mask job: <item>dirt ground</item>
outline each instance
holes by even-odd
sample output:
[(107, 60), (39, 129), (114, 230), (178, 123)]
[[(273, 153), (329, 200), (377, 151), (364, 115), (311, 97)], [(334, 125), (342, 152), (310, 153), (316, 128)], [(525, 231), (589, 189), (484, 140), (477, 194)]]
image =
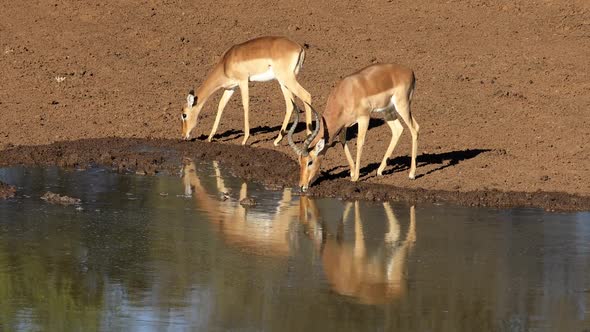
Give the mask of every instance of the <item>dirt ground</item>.
[[(412, 113), (421, 126), (417, 180), (408, 180), (410, 133), (406, 129), (383, 177), (376, 177), (376, 170), (389, 141), (390, 131), (378, 116), (373, 122), (363, 153), (361, 183), (348, 184), (346, 162), (339, 145), (328, 151), (323, 167), (324, 177), (315, 191), (325, 195), (354, 197), (343, 193), (348, 190), (366, 191), (401, 193), (405, 189), (412, 195), (477, 192), (522, 199), (554, 192), (573, 200), (587, 201), (590, 196), (590, 60), (590, 2), (586, 0), (431, 0), (327, 1), (185, 1), (179, 0), (107, 1), (0, 1), (0, 148), (3, 165), (28, 157), (32, 148), (13, 148), (17, 146), (42, 145), (55, 142), (108, 137), (168, 139), (180, 138), (180, 110), (189, 90), (197, 87), (221, 55), (231, 45), (262, 35), (285, 35), (307, 46), (307, 56), (298, 80), (312, 94), (314, 106), (321, 111), (330, 90), (339, 79), (374, 62), (397, 62), (413, 68), (418, 78)], [(221, 155), (245, 152), (243, 168), (262, 167), (257, 159), (272, 156), (270, 167), (282, 169), (272, 174), (284, 174), (286, 183), (294, 184), (297, 178), (293, 152), (284, 141), (277, 149), (271, 145), (284, 115), (284, 103), (277, 83), (253, 83), (250, 89), (251, 146), (264, 149), (241, 149), (236, 146), (242, 140), (243, 116), (239, 94), (235, 94), (224, 114), (216, 140), (225, 144), (208, 144), (200, 141), (211, 128), (220, 94), (216, 94), (205, 107), (193, 142), (167, 142), (180, 150), (213, 151)], [(91, 144), (104, 144), (104, 140), (90, 140), (72, 145), (103, 154), (103, 145), (92, 149)], [(47, 154), (55, 148), (36, 148), (46, 160), (63, 160)], [(131, 141), (119, 140), (117, 149)]]

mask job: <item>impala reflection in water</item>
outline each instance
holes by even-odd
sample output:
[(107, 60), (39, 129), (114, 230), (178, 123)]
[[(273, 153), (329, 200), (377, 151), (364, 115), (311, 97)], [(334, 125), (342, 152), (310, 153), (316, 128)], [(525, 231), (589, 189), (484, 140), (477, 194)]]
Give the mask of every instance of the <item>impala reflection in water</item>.
[[(228, 330), (267, 331), (581, 331), (590, 329), (590, 213), (550, 213), (533, 209), (480, 209), (423, 204), (414, 208), (397, 203), (344, 202), (328, 198), (314, 199), (293, 194), (290, 189), (271, 192), (258, 183), (244, 183), (216, 164), (187, 162), (182, 168), (182, 177), (122, 175), (99, 169), (69, 171), (56, 168), (38, 169), (0, 169), (0, 180), (18, 186), (19, 197), (0, 203), (0, 331), (224, 331)], [(38, 198), (48, 191), (82, 199), (82, 210), (48, 204)], [(245, 196), (257, 200), (257, 206), (245, 208), (238, 203)]]
[(284, 189), (282, 197), (274, 214), (263, 213), (243, 207), (239, 202), (248, 196), (248, 186), (246, 182), (242, 182), (238, 199), (229, 197), (229, 190), (225, 185), (225, 181), (218, 166), (217, 162), (213, 162), (213, 168), (216, 179), (215, 183), (216, 189), (211, 193), (207, 192), (196, 169), (195, 163), (186, 159), (183, 168), (183, 182), (186, 197), (192, 195), (199, 208), (208, 214), (209, 222), (219, 230), (222, 237), (228, 244), (234, 244), (254, 253), (276, 256), (288, 256), (290, 251), (288, 238), (290, 233), (290, 225), (297, 214), (298, 210), (292, 201), (291, 189)]
[[(347, 202), (336, 225), (335, 233), (329, 229), (330, 223), (323, 218), (314, 199), (304, 196), (299, 197), (299, 201), (294, 200), (290, 188), (285, 188), (282, 193), (282, 197), (274, 213), (262, 212), (241, 206), (239, 202), (248, 196), (248, 186), (246, 182), (242, 183), (237, 200), (232, 197), (216, 161), (212, 163), (215, 177), (215, 191), (208, 192), (194, 162), (186, 158), (182, 172), (185, 195), (193, 197), (199, 209), (207, 212), (210, 222), (228, 244), (251, 253), (285, 258), (296, 254), (299, 240), (310, 240), (320, 258), (325, 277), (333, 291), (339, 294), (355, 298), (361, 303), (372, 304), (383, 304), (404, 295), (405, 289), (404, 273), (407, 256), (416, 240), (415, 219), (415, 210), (413, 205), (410, 209), (410, 225), (403, 239), (400, 225), (389, 203), (382, 203), (388, 224), (380, 242), (381, 246), (376, 252), (371, 253), (367, 250), (359, 202)], [(354, 233), (351, 239), (345, 236), (344, 227), (346, 222), (354, 222)], [(354, 205), (354, 214), (350, 217)]]
[[(415, 208), (411, 207), (411, 223), (404, 240), (400, 242), (400, 226), (389, 203), (383, 203), (387, 218), (388, 230), (384, 235), (382, 243), (384, 251), (379, 254), (369, 255), (363, 230), (363, 223), (358, 202), (347, 202), (344, 214), (335, 236), (324, 236), (329, 232), (323, 231), (309, 233), (323, 235), (321, 246), (322, 265), (327, 278), (333, 290), (338, 293), (356, 298), (362, 303), (371, 304), (381, 304), (404, 295), (405, 288), (404, 272), (407, 255), (416, 240), (415, 221)], [(302, 220), (316, 226), (319, 218), (319, 211), (314, 201), (306, 197), (301, 197), (300, 203)], [(353, 241), (346, 241), (343, 237), (343, 223), (349, 220), (349, 214), (354, 203), (354, 236)]]

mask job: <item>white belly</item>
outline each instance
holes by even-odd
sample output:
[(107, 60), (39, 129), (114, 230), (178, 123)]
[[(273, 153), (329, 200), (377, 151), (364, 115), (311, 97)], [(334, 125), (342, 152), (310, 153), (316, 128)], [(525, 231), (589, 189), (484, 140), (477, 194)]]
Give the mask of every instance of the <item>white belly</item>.
[(257, 74), (249, 76), (249, 81), (256, 82), (264, 82), (276, 79), (276, 77), (272, 67), (269, 66), (268, 70), (262, 73)]
[(371, 112), (377, 112), (377, 113), (395, 109), (394, 101), (394, 97), (392, 96), (388, 105), (382, 108), (376, 108)]

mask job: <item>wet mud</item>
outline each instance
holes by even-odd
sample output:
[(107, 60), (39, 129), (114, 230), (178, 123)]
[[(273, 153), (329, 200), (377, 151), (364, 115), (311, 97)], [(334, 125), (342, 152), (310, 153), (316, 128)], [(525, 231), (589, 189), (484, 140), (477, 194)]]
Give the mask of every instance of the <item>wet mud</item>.
[(178, 140), (152, 139), (103, 138), (105, 139), (88, 139), (66, 142), (61, 142), (40, 146), (20, 146), (0, 151), (0, 166), (12, 166), (16, 165), (31, 166), (57, 166), (71, 168), (105, 167), (121, 173), (134, 173), (146, 175), (153, 175), (164, 172), (170, 174), (179, 174), (184, 158), (189, 158), (196, 162), (203, 160), (217, 160), (227, 168), (231, 169), (234, 175), (243, 179), (259, 182), (267, 185), (272, 188), (292, 185), (296, 183), (296, 165), (289, 157), (282, 153), (261, 148), (244, 147), (236, 145), (213, 143), (198, 141), (187, 142)]
[[(160, 173), (179, 174), (184, 160), (188, 158), (196, 162), (215, 160), (238, 177), (251, 181), (262, 183), (272, 189), (297, 185), (298, 168), (296, 162), (287, 155), (275, 150), (230, 144), (158, 139), (139, 139), (106, 138), (61, 142), (40, 146), (19, 146), (0, 151), (0, 166), (57, 166), (71, 168), (105, 167), (117, 172), (153, 175)], [(316, 197), (331, 197), (349, 200), (397, 201), (415, 203), (443, 203), (481, 207), (532, 207), (560, 211), (577, 211), (590, 210), (590, 197), (560, 192), (525, 192), (492, 190), (458, 191), (432, 190), (421, 188), (410, 188), (379, 184), (366, 181), (352, 182), (345, 178), (328, 179), (324, 172), (324, 178), (320, 178), (307, 194)]]

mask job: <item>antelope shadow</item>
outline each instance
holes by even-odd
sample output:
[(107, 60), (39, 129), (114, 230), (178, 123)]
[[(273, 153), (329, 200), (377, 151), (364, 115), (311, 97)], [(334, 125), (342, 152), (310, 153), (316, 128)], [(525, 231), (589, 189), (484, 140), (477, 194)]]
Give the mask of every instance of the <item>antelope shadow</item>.
[[(385, 124), (384, 120), (380, 118), (375, 118), (371, 117), (369, 121), (369, 125), (368, 130), (379, 127)], [(354, 130), (349, 129), (347, 132), (346, 137), (348, 142), (349, 142), (353, 139), (357, 138), (358, 130), (354, 129)]]
[[(244, 135), (243, 134), (243, 130), (233, 129), (229, 129), (222, 133), (215, 134), (212, 140), (219, 142), (224, 142), (232, 140)], [(277, 132), (277, 135), (281, 127), (280, 125), (270, 127), (272, 126), (260, 126), (250, 129), (250, 133), (251, 137), (257, 134), (262, 134), (266, 133)], [(202, 140), (206, 140), (209, 136), (205, 134), (201, 134), (197, 139)]]
[[(218, 133), (214, 135), (213, 140), (220, 142), (224, 142), (236, 139), (243, 134), (243, 130), (233, 129), (229, 129), (222, 133)], [(277, 134), (281, 127), (281, 124), (276, 126), (260, 126), (250, 129), (251, 136), (258, 134), (260, 134), (276, 132)], [(382, 119), (376, 118), (370, 118), (369, 129), (378, 127), (384, 124), (386, 122)], [(306, 127), (304, 122), (300, 122), (297, 126), (295, 130), (295, 134), (304, 131)], [(356, 138), (358, 132), (350, 130), (347, 133), (347, 140), (350, 140)], [(273, 140), (275, 139), (273, 136), (272, 138), (262, 139), (253, 142), (250, 144), (255, 144), (261, 142)], [(206, 140), (209, 136), (207, 134), (203, 134), (193, 140)], [(290, 128), (291, 122), (286, 129)]]
[[(458, 164), (463, 161), (472, 159), (483, 153), (491, 151), (493, 149), (466, 149), (440, 153), (432, 153), (422, 154), (417, 157), (417, 168), (438, 163), (441, 166), (421, 174), (416, 174), (416, 179)], [(410, 156), (399, 156), (388, 160), (387, 167), (383, 173), (385, 175), (395, 172), (401, 172), (409, 170), (411, 161)], [(324, 172), (321, 177), (317, 180), (316, 185), (325, 180), (330, 180), (349, 177), (350, 171), (347, 166), (338, 166)], [(360, 171), (361, 175), (367, 175), (377, 170), (381, 162), (374, 162), (363, 167)]]
[[(375, 118), (370, 118), (369, 129), (376, 128), (386, 123), (383, 119)], [(299, 122), (295, 130), (294, 134), (300, 133), (306, 129), (305, 122)], [(347, 133), (347, 140), (349, 141), (357, 137), (357, 131), (349, 130)], [(274, 140), (274, 136), (273, 138), (262, 139), (254, 142), (251, 144), (255, 144), (261, 142), (267, 141)], [(299, 141), (295, 140), (293, 141), (300, 143), (307, 137), (303, 136)], [(280, 125), (276, 127), (272, 127), (278, 131), (280, 129)], [(290, 129), (291, 124), (288, 125), (287, 129)], [(285, 137), (286, 139), (286, 134)]]
[[(299, 122), (295, 129), (294, 134), (297, 134), (306, 130), (306, 127), (305, 122)], [(258, 143), (269, 141), (274, 141), (276, 137), (276, 136), (272, 136), (267, 138), (254, 141), (250, 144), (254, 145)], [(281, 126), (276, 126), (274, 127), (270, 127), (268, 131), (261, 131), (261, 133), (264, 133), (276, 131), (277, 136), (279, 131)], [(287, 134), (285, 133), (282, 142), (281, 140), (281, 144), (287, 140)], [(301, 136), (301, 141), (298, 141), (294, 139), (295, 142), (301, 142), (306, 138), (305, 136)], [(292, 123), (290, 123), (287, 127), (287, 132), (291, 127)], [(257, 127), (260, 128), (268, 128), (268, 126), (263, 126), (265, 127)], [(253, 132), (254, 129), (250, 131)]]

